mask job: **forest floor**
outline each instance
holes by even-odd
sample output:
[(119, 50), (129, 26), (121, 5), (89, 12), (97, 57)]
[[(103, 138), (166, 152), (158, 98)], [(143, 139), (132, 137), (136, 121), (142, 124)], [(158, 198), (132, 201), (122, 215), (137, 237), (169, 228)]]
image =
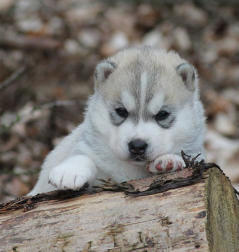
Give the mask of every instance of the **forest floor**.
[(27, 193), (34, 186), (42, 162), (49, 151), (82, 120), (84, 105), (88, 96), (93, 90), (93, 81), (92, 76), (97, 62), (124, 47), (141, 44), (150, 45), (177, 51), (197, 68), (200, 78), (201, 96), (205, 107), (208, 127), (205, 143), (207, 154), (207, 160), (219, 164), (232, 181), (235, 186), (239, 188), (239, 5), (233, 5), (208, 4), (203, 1), (200, 5), (190, 2), (156, 4), (160, 1), (139, 1), (51, 0), (34, 1), (30, 0), (1, 0), (0, 5), (0, 202), (6, 201)]

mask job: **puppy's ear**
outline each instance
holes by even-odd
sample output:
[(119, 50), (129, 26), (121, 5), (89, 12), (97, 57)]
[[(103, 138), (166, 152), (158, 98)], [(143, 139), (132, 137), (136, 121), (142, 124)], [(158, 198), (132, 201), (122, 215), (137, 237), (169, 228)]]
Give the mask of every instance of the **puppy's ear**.
[(108, 79), (108, 78), (112, 73), (115, 69), (116, 68), (116, 64), (113, 62), (109, 60), (102, 60), (96, 67), (96, 69), (94, 75), (95, 83), (101, 83)]
[(187, 88), (191, 91), (194, 91), (196, 89), (197, 81), (197, 73), (195, 69), (191, 64), (187, 63), (183, 63), (179, 65), (176, 68), (177, 73), (179, 74), (183, 81), (183, 82)]

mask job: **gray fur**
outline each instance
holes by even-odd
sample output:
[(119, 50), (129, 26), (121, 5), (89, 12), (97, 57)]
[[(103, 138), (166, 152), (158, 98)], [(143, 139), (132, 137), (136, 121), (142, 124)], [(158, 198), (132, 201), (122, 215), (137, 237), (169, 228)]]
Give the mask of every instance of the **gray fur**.
[(195, 86), (194, 84), (196, 76), (196, 71), (191, 64), (186, 63), (182, 63), (176, 67), (176, 70), (181, 77), (186, 86), (190, 91), (194, 91), (195, 90)]
[[(119, 106), (124, 106), (121, 100), (120, 95), (123, 88), (128, 91), (134, 99), (136, 105), (136, 109), (134, 111), (130, 111), (129, 119), (133, 121), (136, 125), (140, 119), (146, 121), (150, 120), (154, 120), (154, 114), (149, 112), (147, 106), (150, 102), (154, 96), (161, 88), (160, 75), (164, 74), (165, 70), (164, 66), (160, 64), (155, 64), (154, 60), (146, 60), (144, 53), (148, 53), (150, 49), (148, 48), (143, 50), (143, 53), (139, 55), (132, 61), (121, 68), (114, 70), (120, 72), (124, 72), (128, 77), (130, 83), (119, 83), (117, 90), (111, 90), (114, 91), (114, 95), (110, 93), (105, 95), (105, 100), (109, 100), (112, 96), (116, 103), (121, 105)], [(140, 81), (141, 75), (143, 71), (147, 72), (149, 79), (148, 77), (146, 92), (145, 96), (146, 98), (144, 104), (141, 104), (140, 98), (141, 90)], [(111, 112), (110, 115), (113, 125), (120, 125), (124, 120), (115, 113), (113, 108), (110, 108)], [(164, 128), (169, 128), (172, 124), (175, 119), (175, 114), (169, 117), (168, 119), (158, 124)], [(113, 96), (118, 92), (119, 95), (116, 100)], [(167, 104), (167, 96), (166, 99), (166, 107), (167, 105), (171, 106), (171, 104)], [(109, 77), (109, 82), (114, 82), (114, 78), (112, 81)], [(102, 90), (109, 88), (102, 86)], [(113, 104), (111, 105), (117, 108), (117, 105)], [(142, 114), (139, 112), (142, 111)]]

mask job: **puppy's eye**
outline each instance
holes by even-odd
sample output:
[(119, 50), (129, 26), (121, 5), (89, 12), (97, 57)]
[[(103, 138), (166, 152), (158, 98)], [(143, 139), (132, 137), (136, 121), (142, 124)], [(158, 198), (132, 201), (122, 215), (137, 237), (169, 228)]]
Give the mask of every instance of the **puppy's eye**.
[(158, 112), (155, 116), (155, 120), (157, 121), (161, 121), (167, 119), (170, 114), (170, 113), (164, 110), (162, 110)]
[(128, 116), (128, 112), (125, 108), (121, 107), (117, 108), (116, 107), (115, 111), (119, 116), (123, 118), (127, 118)]

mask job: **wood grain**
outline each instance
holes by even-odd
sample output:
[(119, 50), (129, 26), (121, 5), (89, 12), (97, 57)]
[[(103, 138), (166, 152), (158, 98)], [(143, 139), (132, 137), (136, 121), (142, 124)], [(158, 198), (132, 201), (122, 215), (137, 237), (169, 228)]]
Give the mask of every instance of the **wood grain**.
[(208, 175), (195, 184), (163, 192), (145, 196), (128, 196), (123, 192), (102, 192), (78, 196), (67, 199), (50, 200), (37, 203), (34, 209), (26, 212), (22, 209), (3, 212), (0, 216), (0, 251), (32, 251), (63, 251), (67, 252), (84, 251), (178, 251), (225, 251), (236, 252), (239, 240), (238, 235), (239, 228), (238, 209), (238, 201), (230, 182), (218, 168), (209, 169)]
[(207, 251), (207, 244), (205, 232), (205, 221), (204, 182), (189, 187), (181, 188), (163, 193), (139, 197), (130, 197), (121, 192), (115, 193), (104, 192), (62, 201), (63, 202), (56, 201), (40, 203), (36, 208), (28, 212), (24, 212), (20, 210), (6, 214), (0, 216), (1, 227), (0, 236), (0, 242), (2, 251), (51, 251), (168, 251), (178, 251), (183, 247), (189, 251), (195, 251), (195, 247), (199, 247), (197, 251)]

